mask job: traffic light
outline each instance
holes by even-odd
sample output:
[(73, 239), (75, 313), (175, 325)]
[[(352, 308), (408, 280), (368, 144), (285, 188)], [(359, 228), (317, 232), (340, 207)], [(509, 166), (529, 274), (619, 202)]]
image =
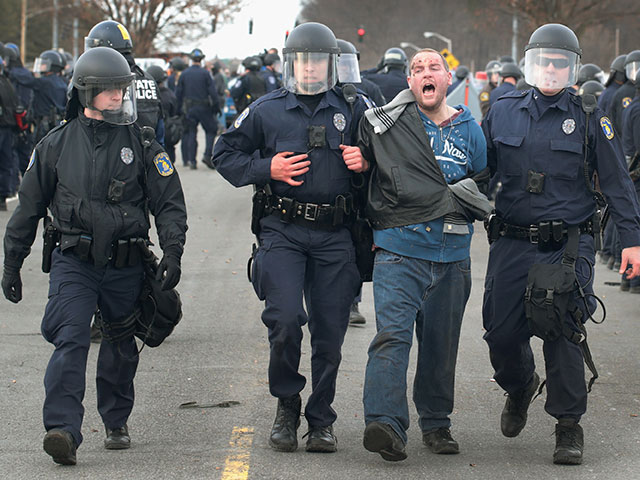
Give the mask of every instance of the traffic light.
[(249, 22), (249, 34), (251, 35), (253, 31), (253, 19), (250, 19)]
[(358, 42), (362, 44), (363, 40), (365, 34), (365, 30), (363, 26), (360, 26), (357, 31), (358, 37)]

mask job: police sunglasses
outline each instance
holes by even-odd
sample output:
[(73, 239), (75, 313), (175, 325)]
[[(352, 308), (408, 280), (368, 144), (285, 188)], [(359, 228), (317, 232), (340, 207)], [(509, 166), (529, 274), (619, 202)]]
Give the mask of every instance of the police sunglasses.
[(550, 64), (553, 64), (554, 68), (559, 69), (563, 69), (569, 67), (569, 60), (565, 58), (552, 58), (541, 56), (537, 56), (536, 60), (536, 64), (542, 67), (546, 67)]

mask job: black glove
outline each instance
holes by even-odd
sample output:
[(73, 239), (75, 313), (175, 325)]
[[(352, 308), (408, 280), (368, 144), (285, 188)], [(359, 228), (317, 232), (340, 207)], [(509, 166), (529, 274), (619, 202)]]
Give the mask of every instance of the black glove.
[(20, 268), (5, 265), (1, 284), (4, 295), (10, 301), (17, 304), (22, 298), (22, 283), (20, 275)]
[(163, 257), (158, 267), (156, 275), (156, 280), (162, 280), (162, 284), (161, 286), (162, 290), (171, 290), (178, 284), (181, 275), (180, 258), (174, 254), (166, 253)]

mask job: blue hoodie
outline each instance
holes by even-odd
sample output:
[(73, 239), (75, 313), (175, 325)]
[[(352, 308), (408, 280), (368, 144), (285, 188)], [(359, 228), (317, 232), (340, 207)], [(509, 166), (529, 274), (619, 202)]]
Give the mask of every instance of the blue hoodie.
[[(438, 126), (419, 110), (419, 113), (438, 163), (445, 179), (449, 184), (472, 172), (476, 173), (486, 168), (486, 141), (481, 129), (466, 106), (460, 105), (455, 107), (459, 112), (450, 123), (448, 121)], [(468, 257), (473, 229), (472, 224), (468, 224), (468, 234), (450, 234), (444, 232), (444, 216), (428, 222), (374, 231), (374, 242), (376, 246), (400, 255), (443, 263), (459, 261)]]

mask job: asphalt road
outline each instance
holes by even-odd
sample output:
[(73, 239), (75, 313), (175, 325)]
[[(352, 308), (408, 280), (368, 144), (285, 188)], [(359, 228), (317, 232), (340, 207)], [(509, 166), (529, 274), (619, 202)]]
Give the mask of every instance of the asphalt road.
[[(589, 398), (589, 409), (582, 422), (585, 432), (585, 456), (583, 466), (554, 466), (551, 461), (554, 445), (554, 419), (543, 412), (544, 396), (533, 401), (526, 430), (514, 440), (501, 436), (498, 419), (505, 400), (501, 391), (493, 381), (487, 348), (482, 338), (481, 303), (488, 246), (479, 223), (472, 247), (473, 288), (464, 319), (458, 364), (452, 435), (460, 442), (461, 454), (452, 456), (433, 455), (423, 446), (414, 410), (405, 462), (389, 463), (362, 448), (363, 416), (361, 399), (367, 348), (375, 332), (371, 284), (365, 286), (361, 310), (367, 318), (366, 325), (348, 329), (334, 406), (339, 416), (335, 426), (340, 448), (336, 454), (311, 454), (304, 451), (305, 420), (298, 433), (301, 446), (294, 454), (271, 451), (267, 442), (277, 401), (269, 395), (267, 381), (268, 341), (260, 317), (262, 307), (246, 277), (246, 262), (253, 240), (249, 227), (251, 189), (234, 189), (215, 172), (200, 165), (197, 171), (177, 166), (188, 202), (189, 228), (180, 287), (185, 316), (173, 335), (157, 348), (143, 350), (136, 380), (136, 404), (129, 421), (133, 447), (126, 451), (108, 451), (103, 448), (104, 430), (96, 409), (95, 386), (96, 344), (90, 348), (83, 432), (86, 439), (78, 451), (77, 467), (56, 466), (42, 450), (42, 377), (53, 347), (40, 336), (39, 327), (47, 296), (47, 276), (40, 272), (41, 239), (39, 235), (23, 268), (24, 298), (18, 306), (0, 299), (0, 342), (1, 394), (0, 477), (9, 479), (62, 478), (123, 479), (352, 479), (387, 478), (416, 479), (631, 479), (640, 478), (640, 377), (638, 295), (620, 292), (617, 286), (604, 285), (620, 278), (601, 264), (596, 266), (596, 291), (605, 301), (609, 313), (603, 326), (589, 325), (590, 344), (600, 376)], [(301, 370), (309, 377), (310, 347), (305, 342)], [(540, 341), (534, 340), (539, 372), (544, 378)], [(17, 202), (11, 200), (8, 213), (0, 212), (1, 232)], [(185, 402), (197, 402), (198, 408), (179, 408)], [(227, 408), (206, 406), (231, 401)], [(412, 360), (409, 373), (409, 386), (416, 363)]]

